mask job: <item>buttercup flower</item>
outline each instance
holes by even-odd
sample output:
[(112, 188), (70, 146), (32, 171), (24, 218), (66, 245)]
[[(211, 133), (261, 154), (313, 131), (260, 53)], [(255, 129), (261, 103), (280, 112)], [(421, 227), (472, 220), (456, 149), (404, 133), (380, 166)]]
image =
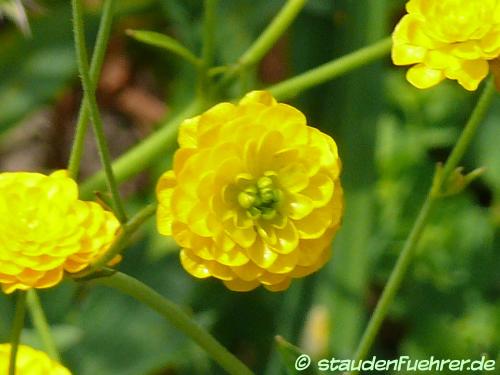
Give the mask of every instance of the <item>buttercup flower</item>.
[[(23, 345), (19, 345), (16, 361), (16, 375), (71, 375), (71, 372), (60, 364), (50, 359), (46, 353), (34, 349), (28, 346)], [(0, 374), (8, 374), (8, 370), (10, 358), (11, 344), (0, 344)]]
[(407, 79), (415, 86), (419, 88), (426, 88), (434, 86), (446, 78), (456, 80), (467, 90), (476, 90), (479, 84), (487, 75), (489, 70), (488, 61), (498, 58), (500, 54), (500, 0), (410, 0), (406, 6), (408, 14), (404, 16), (394, 30), (392, 56), (393, 62), (397, 65), (414, 65), (407, 71)]
[(58, 171), (48, 176), (38, 173), (16, 172), (0, 173), (0, 283), (4, 292), (10, 293), (17, 289), (25, 290), (31, 288), (47, 288), (55, 285), (61, 281), (64, 271), (71, 273), (81, 271), (91, 262), (102, 255), (111, 244), (119, 227), (119, 223), (112, 213), (106, 211), (96, 203), (78, 200), (78, 189), (76, 183), (63, 171)]
[(272, 291), (285, 290), (293, 279), (305, 276), (319, 269), (329, 258), (331, 241), (339, 227), (343, 210), (343, 194), (339, 179), (341, 164), (333, 138), (306, 124), (304, 114), (292, 107), (278, 102), (267, 92), (255, 91), (248, 94), (236, 105), (225, 103), (218, 104), (199, 116), (185, 121), (181, 125), (178, 141), (181, 147), (175, 152), (173, 169), (163, 174), (157, 185), (158, 208), (157, 221), (159, 233), (172, 236), (181, 247), (180, 257), (183, 267), (192, 275), (199, 278), (214, 277), (222, 280), (229, 289), (237, 291), (249, 291), (261, 285)]

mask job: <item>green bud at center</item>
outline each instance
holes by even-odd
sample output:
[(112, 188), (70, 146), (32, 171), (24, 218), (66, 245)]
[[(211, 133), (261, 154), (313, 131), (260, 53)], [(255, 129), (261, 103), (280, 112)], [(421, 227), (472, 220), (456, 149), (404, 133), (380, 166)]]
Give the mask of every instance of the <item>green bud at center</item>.
[(246, 210), (248, 216), (254, 219), (262, 218), (266, 220), (270, 220), (276, 216), (278, 203), (280, 202), (282, 195), (281, 190), (276, 187), (272, 177), (265, 175), (257, 180), (254, 185), (249, 186), (239, 193), (237, 198), (240, 206)]

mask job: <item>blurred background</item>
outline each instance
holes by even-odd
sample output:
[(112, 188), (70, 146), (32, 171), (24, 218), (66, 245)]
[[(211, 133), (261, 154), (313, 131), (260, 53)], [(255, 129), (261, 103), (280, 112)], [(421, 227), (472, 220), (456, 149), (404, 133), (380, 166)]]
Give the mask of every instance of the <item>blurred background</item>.
[[(119, 268), (143, 281), (192, 312), (195, 318), (258, 374), (277, 375), (286, 374), (284, 363), (276, 350), (275, 335), (279, 335), (317, 358), (352, 358), (356, 346), (429, 187), (436, 162), (445, 160), (477, 98), (477, 93), (466, 92), (453, 82), (446, 82), (431, 90), (419, 91), (404, 80), (405, 69), (393, 67), (389, 58), (310, 90), (289, 101), (307, 115), (311, 124), (332, 135), (337, 141), (344, 164), (343, 182), (346, 192), (347, 205), (344, 225), (335, 241), (333, 258), (318, 274), (294, 282), (286, 293), (271, 293), (261, 289), (248, 293), (232, 293), (215, 280), (196, 280), (185, 273), (179, 264), (176, 245), (156, 233), (153, 219), (138, 233)], [(404, 354), (416, 358), (478, 359), (484, 354), (500, 363), (500, 102), (497, 98), (463, 164), (467, 171), (485, 165), (488, 171), (462, 194), (442, 200), (424, 234), (418, 252), (371, 352), (390, 360)], [(0, 23), (0, 170), (48, 171), (66, 167), (82, 96), (72, 42), (70, 2), (63, 0), (31, 0), (23, 2), (25, 13), (9, 1), (0, 1), (3, 17)], [(161, 126), (171, 115), (190, 102), (195, 95), (196, 73), (192, 66), (165, 51), (135, 41), (125, 34), (125, 29), (147, 29), (170, 35), (197, 54), (201, 51), (203, 13), (202, 0), (121, 0), (97, 92), (112, 154), (117, 157)], [(196, 346), (155, 313), (127, 297), (101, 287), (89, 287), (68, 281), (55, 289), (40, 294), (65, 363), (76, 375), (133, 375), (222, 374), (221, 370)], [(258, 66), (250, 86), (260, 89), (388, 36), (405, 10), (403, 0), (310, 0), (295, 22)], [(216, 64), (231, 64), (242, 54), (284, 4), (282, 0), (219, 0), (216, 30)], [(154, 200), (154, 183), (171, 161), (167, 151), (161, 159), (121, 187), (130, 213)], [(101, 168), (93, 138), (89, 134), (82, 166), (81, 181)], [(13, 298), (0, 295), (0, 342), (7, 342), (13, 307)], [(102, 1), (86, 0), (88, 45), (95, 40)], [(40, 348), (39, 341), (28, 320), (22, 341)]]

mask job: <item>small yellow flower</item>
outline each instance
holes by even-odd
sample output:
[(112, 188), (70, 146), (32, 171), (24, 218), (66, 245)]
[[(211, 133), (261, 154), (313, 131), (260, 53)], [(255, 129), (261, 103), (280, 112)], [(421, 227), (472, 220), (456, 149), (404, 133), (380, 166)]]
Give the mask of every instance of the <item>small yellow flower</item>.
[(17, 289), (24, 290), (31, 288), (47, 288), (55, 285), (61, 281), (64, 271), (74, 273), (82, 270), (91, 262), (103, 254), (114, 239), (120, 224), (111, 212), (106, 211), (96, 203), (78, 200), (78, 189), (76, 183), (68, 177), (66, 171), (58, 171), (48, 176), (39, 173), (17, 172), (0, 173), (0, 283), (4, 292), (11, 293)]
[(488, 61), (495, 59), (500, 56), (500, 0), (411, 0), (405, 5), (408, 13), (404, 16), (394, 30), (392, 56), (393, 62), (397, 65), (414, 65), (407, 71), (407, 79), (415, 86), (419, 88), (428, 88), (437, 84), (446, 78), (456, 80), (466, 89), (471, 91), (476, 90), (479, 84), (487, 75), (489, 70)]
[(285, 290), (293, 279), (305, 276), (319, 269), (329, 259), (331, 242), (340, 225), (343, 208), (343, 194), (339, 179), (341, 164), (333, 138), (306, 124), (304, 114), (292, 107), (278, 102), (267, 92), (255, 91), (248, 94), (236, 105), (225, 103), (218, 104), (199, 116), (185, 121), (181, 124), (179, 138), (180, 147), (175, 153), (173, 170), (167, 171), (160, 179), (157, 186), (158, 207), (157, 222), (159, 233), (172, 236), (181, 247), (180, 257), (183, 267), (192, 275), (199, 278), (214, 277), (222, 280), (229, 289), (237, 291), (251, 290), (261, 285), (272, 291)]
[[(60, 364), (54, 361), (45, 353), (24, 345), (19, 345), (16, 361), (16, 375), (71, 375), (71, 372)], [(0, 374), (8, 374), (9, 363), (10, 359), (11, 344), (0, 344)]]

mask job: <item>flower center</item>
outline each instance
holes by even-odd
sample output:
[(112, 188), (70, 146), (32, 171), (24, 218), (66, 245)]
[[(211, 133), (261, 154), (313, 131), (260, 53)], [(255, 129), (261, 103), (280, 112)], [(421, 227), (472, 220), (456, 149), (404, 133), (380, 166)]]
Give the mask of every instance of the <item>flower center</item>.
[(271, 176), (266, 175), (259, 178), (254, 184), (249, 186), (238, 194), (238, 202), (242, 208), (246, 209), (247, 214), (250, 218), (255, 219), (262, 218), (266, 220), (269, 220), (275, 217), (277, 213), (277, 208), (282, 196), (281, 190), (276, 187)]

